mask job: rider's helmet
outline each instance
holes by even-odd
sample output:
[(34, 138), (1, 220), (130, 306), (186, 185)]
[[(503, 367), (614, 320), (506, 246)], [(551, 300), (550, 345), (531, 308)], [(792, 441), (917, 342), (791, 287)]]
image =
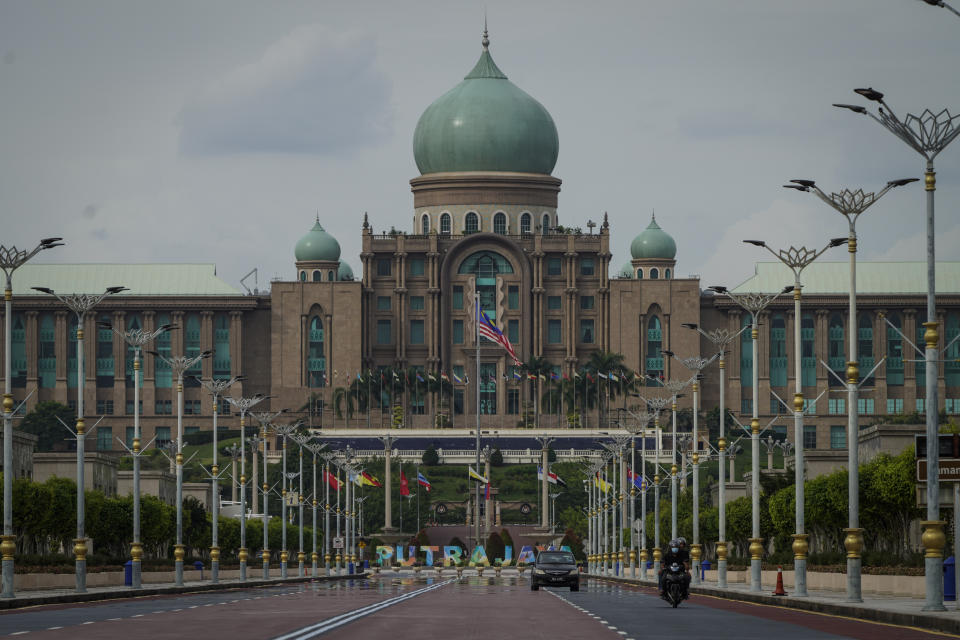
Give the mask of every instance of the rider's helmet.
[(676, 542), (680, 545), (686, 546), (687, 543), (685, 538), (683, 537), (677, 537)]

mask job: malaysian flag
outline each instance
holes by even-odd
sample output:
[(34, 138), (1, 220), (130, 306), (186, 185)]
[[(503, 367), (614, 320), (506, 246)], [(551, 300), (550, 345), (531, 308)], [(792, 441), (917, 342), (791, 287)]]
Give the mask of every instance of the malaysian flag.
[(522, 366), (523, 363), (519, 360), (508, 338), (492, 323), (487, 315), (480, 307), (478, 302), (476, 306), (478, 318), (478, 327), (479, 335), (493, 342), (500, 344), (512, 358), (516, 366)]

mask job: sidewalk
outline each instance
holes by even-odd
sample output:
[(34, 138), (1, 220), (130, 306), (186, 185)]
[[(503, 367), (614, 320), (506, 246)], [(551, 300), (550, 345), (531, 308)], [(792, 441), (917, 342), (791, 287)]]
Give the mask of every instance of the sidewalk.
[(170, 595), (208, 591), (271, 586), (300, 582), (338, 580), (366, 577), (366, 573), (338, 576), (296, 577), (246, 580), (242, 582), (238, 579), (222, 579), (215, 585), (208, 580), (202, 581), (185, 581), (183, 587), (172, 584), (155, 584), (136, 589), (124, 586), (89, 587), (85, 593), (78, 593), (72, 589), (50, 589), (16, 592), (16, 597), (12, 599), (0, 599), (0, 611), (43, 605), (88, 602), (160, 595)]
[[(788, 589), (788, 596), (773, 596), (770, 586), (765, 586), (761, 592), (750, 592), (748, 584), (731, 584), (725, 589), (718, 589), (714, 583), (704, 583), (700, 585), (691, 585), (690, 593), (768, 605), (795, 608), (813, 612), (852, 617), (877, 622), (908, 626), (960, 634), (960, 614), (951, 602), (945, 603), (949, 610), (942, 612), (926, 612), (921, 610), (924, 605), (924, 599), (898, 596), (864, 595), (862, 603), (844, 602), (845, 593), (833, 591), (809, 590), (809, 597), (792, 597)], [(656, 580), (645, 580), (618, 577), (583, 574), (591, 578), (656, 587)]]

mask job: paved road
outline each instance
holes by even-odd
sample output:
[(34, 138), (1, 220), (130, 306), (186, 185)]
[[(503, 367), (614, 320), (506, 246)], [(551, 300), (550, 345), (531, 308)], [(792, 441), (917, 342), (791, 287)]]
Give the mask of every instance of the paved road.
[(582, 585), (580, 593), (550, 589), (531, 592), (526, 578), (413, 579), (384, 576), (370, 579), (311, 583), (170, 596), (147, 597), (74, 605), (53, 605), (0, 613), (0, 636), (61, 640), (78, 638), (119, 639), (184, 639), (210, 636), (212, 640), (304, 640), (317, 637), (333, 640), (392, 640), (437, 638), (550, 640), (574, 638), (609, 640), (629, 638), (737, 640), (823, 640), (845, 638), (869, 640), (929, 640), (954, 636), (887, 625), (696, 595), (675, 610), (646, 588), (594, 581)]

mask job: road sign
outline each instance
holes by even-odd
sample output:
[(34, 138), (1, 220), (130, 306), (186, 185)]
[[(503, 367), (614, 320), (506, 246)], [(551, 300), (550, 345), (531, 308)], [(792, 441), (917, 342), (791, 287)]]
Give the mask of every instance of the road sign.
[[(939, 461), (939, 482), (960, 482), (960, 459), (946, 458), (948, 459), (941, 458)], [(917, 474), (916, 478), (917, 482), (927, 483), (927, 460), (920, 458), (917, 462)]]
[(344, 548), (344, 538), (342, 537), (337, 537), (333, 538), (333, 548), (336, 549), (340, 549)]

